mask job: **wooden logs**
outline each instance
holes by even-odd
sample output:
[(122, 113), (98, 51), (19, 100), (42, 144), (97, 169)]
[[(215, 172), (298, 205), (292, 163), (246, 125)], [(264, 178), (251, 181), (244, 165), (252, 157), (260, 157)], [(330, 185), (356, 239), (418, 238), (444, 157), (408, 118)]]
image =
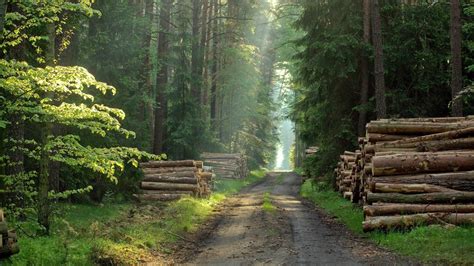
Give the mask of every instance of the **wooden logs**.
[(247, 177), (249, 173), (247, 166), (247, 160), (245, 155), (236, 153), (236, 154), (207, 153), (206, 153), (202, 153), (201, 157), (204, 161), (206, 165), (211, 167), (213, 172), (220, 178), (224, 178), (241, 179)]
[(457, 191), (445, 187), (433, 185), (425, 184), (409, 184), (387, 183), (373, 183), (370, 187), (371, 192), (388, 193), (392, 193), (413, 194), (424, 193), (445, 192), (453, 192)]
[(195, 167), (196, 165), (196, 161), (190, 160), (183, 160), (179, 161), (153, 161), (139, 164), (143, 168), (153, 168), (172, 167)]
[[(464, 117), (382, 119), (368, 123), (366, 137), (358, 139), (360, 154), (345, 152), (340, 156), (340, 162), (335, 170), (337, 189), (341, 195), (355, 203), (364, 204), (365, 219), (364, 230), (399, 228), (409, 227), (418, 223), (447, 223), (453, 213), (462, 214), (466, 217), (473, 214), (474, 198), (474, 116)], [(436, 215), (441, 213), (447, 215), (445, 221)], [(408, 214), (403, 220), (398, 216)]]
[(430, 203), (445, 203), (449, 204), (456, 203), (469, 203), (474, 202), (474, 192), (437, 192), (433, 193), (413, 194), (389, 193), (377, 193), (367, 192), (367, 203), (375, 203), (379, 202), (384, 203), (413, 203), (417, 204)]
[(381, 156), (374, 156), (372, 159), (372, 175), (375, 176), (405, 174), (428, 173), (433, 172), (450, 172), (474, 170), (474, 151), (468, 152), (436, 153), (418, 153), (400, 154)]
[(411, 184), (428, 184), (432, 185), (441, 186), (452, 189), (457, 190), (470, 191), (474, 191), (474, 171), (466, 171), (464, 172), (455, 172), (439, 173), (435, 173), (416, 175), (406, 175), (388, 176), (372, 177), (370, 181), (371, 187), (373, 183), (388, 183)]
[(450, 213), (474, 213), (474, 204), (445, 204), (406, 204), (386, 203), (382, 203), (384, 204), (368, 205), (364, 206), (364, 215), (369, 216), (375, 216), (398, 215), (406, 214), (427, 213), (441, 212)]
[(140, 183), (141, 193), (134, 196), (141, 201), (156, 200), (165, 201), (178, 199), (186, 195), (192, 195), (202, 197), (210, 195), (211, 191), (212, 174), (204, 172), (204, 166), (202, 161), (184, 160), (180, 161), (155, 161), (141, 164), (144, 176)]
[(198, 180), (193, 176), (185, 177), (177, 177), (167, 176), (152, 174), (153, 175), (148, 175), (143, 178), (142, 181), (155, 182), (159, 182), (176, 183), (195, 184), (197, 184)]
[(474, 225), (474, 213), (425, 213), (421, 214), (406, 215), (394, 216), (387, 216), (367, 217), (363, 224), (363, 231), (366, 232), (383, 229), (384, 230), (394, 229), (399, 228), (408, 228), (420, 225), (439, 224), (466, 225)]
[(436, 123), (428, 122), (421, 122), (391, 121), (387, 122), (383, 121), (372, 121), (367, 126), (367, 132), (371, 133), (388, 134), (402, 134), (406, 135), (411, 134), (429, 134), (440, 133), (450, 131), (457, 130), (474, 126), (474, 122), (464, 122), (452, 123), (434, 122)]

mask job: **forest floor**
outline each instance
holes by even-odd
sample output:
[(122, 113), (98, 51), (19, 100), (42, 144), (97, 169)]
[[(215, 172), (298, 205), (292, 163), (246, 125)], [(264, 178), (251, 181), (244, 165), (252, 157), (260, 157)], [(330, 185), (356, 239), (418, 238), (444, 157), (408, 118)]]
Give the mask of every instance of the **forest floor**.
[(383, 249), (351, 232), (343, 225), (335, 219), (328, 216), (320, 209), (299, 197), (301, 182), (301, 177), (291, 172), (270, 172), (264, 180), (245, 189), (237, 195), (226, 200), (215, 212), (214, 216), (210, 219), (194, 234), (187, 237), (187, 241), (181, 241), (176, 247), (177, 253), (172, 256), (177, 264), (221, 265), (285, 264), (290, 265), (300, 264), (323, 265), (377, 265), (410, 264), (410, 262)]

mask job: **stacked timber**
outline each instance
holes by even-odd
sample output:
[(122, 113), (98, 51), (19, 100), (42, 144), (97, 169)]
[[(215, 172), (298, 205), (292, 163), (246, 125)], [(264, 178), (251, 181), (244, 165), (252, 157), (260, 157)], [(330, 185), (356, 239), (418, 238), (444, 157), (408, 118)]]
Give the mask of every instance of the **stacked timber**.
[(238, 153), (234, 154), (214, 153), (202, 153), (201, 157), (206, 165), (212, 167), (212, 171), (220, 178), (241, 179), (248, 176), (249, 172), (247, 165), (247, 160), (245, 155)]
[(212, 181), (212, 173), (204, 171), (203, 161), (183, 160), (181, 161), (153, 161), (140, 164), (141, 168), (144, 173), (144, 176), (140, 183), (141, 192), (134, 196), (142, 201), (149, 200), (165, 201), (170, 200), (175, 200), (180, 198), (184, 195), (191, 195), (201, 197), (207, 196), (211, 194), (210, 184)]
[(0, 258), (6, 258), (11, 256), (19, 252), (19, 248), (17, 242), (17, 236), (14, 230), (9, 230), (8, 227), (6, 220), (4, 216), (3, 210), (0, 209)]
[(469, 117), (442, 118), (386, 119), (369, 122), (366, 137), (359, 139), (360, 156), (354, 156), (354, 164), (351, 169), (341, 169), (341, 162), (336, 171), (338, 180), (342, 180), (343, 185), (341, 193), (354, 202), (364, 204), (365, 221), (362, 226), (365, 232), (379, 229), (406, 228), (421, 224), (474, 224), (474, 117)]

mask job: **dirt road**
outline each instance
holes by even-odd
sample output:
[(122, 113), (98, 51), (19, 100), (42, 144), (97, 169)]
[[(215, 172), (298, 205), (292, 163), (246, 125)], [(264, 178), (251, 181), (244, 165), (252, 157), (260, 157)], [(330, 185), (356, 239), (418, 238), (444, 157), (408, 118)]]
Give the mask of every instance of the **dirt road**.
[[(235, 197), (228, 200), (215, 217), (206, 227), (209, 233), (204, 240), (199, 241), (200, 245), (192, 252), (186, 252), (187, 256), (182, 262), (191, 265), (252, 265), (256, 264), (313, 265), (381, 265), (407, 264), (405, 262), (389, 253), (374, 246), (348, 232), (344, 227), (309, 204), (305, 204), (298, 196), (300, 177), (292, 172), (272, 172), (259, 184), (247, 189)], [(265, 195), (267, 199), (267, 208), (263, 208)]]

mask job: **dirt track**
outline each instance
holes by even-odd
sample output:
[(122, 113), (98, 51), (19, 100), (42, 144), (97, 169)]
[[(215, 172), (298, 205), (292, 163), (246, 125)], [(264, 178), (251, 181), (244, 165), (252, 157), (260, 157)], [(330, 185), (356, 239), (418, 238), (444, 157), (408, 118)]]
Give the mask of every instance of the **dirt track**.
[[(263, 182), (247, 189), (235, 197), (228, 199), (211, 221), (203, 227), (202, 232), (198, 240), (199, 246), (189, 244), (178, 261), (191, 265), (252, 265), (256, 264), (315, 265), (383, 265), (407, 264), (407, 262), (351, 234), (342, 225), (325, 215), (310, 204), (302, 202), (298, 195), (300, 183), (300, 177), (293, 173), (287, 172), (271, 172)], [(273, 205), (277, 207), (276, 211), (265, 211), (262, 207), (265, 192), (270, 193)]]

